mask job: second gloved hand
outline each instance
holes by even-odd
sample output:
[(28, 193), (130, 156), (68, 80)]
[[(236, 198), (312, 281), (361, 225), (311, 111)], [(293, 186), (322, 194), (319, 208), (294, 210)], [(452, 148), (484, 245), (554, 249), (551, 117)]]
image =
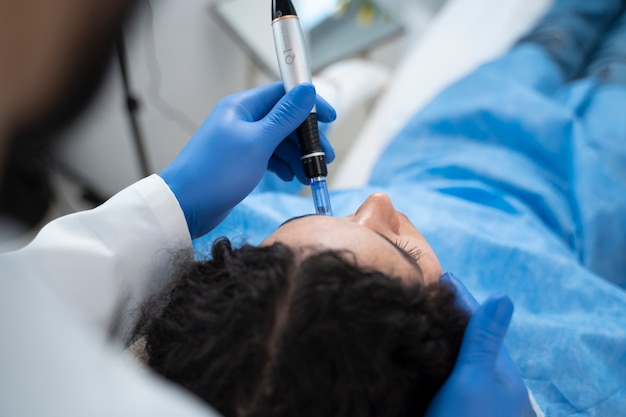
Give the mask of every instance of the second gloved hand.
[[(291, 180), (295, 174), (303, 183), (305, 180), (300, 159), (300, 151), (294, 131), (305, 119), (315, 104), (319, 122), (332, 122), (336, 114), (329, 104), (317, 97), (313, 85), (305, 84), (296, 87), (286, 94), (282, 83), (278, 82), (229, 96), (219, 101), (213, 111), (171, 164), (159, 174), (174, 193), (184, 213), (192, 238), (202, 236), (218, 224), (232, 208), (247, 196), (259, 182), (268, 167), (284, 180)], [(321, 143), (328, 162), (334, 160), (334, 153), (327, 139), (321, 135)]]
[(433, 399), (426, 414), (427, 417), (521, 417), (531, 410), (528, 394), (522, 379), (503, 344), (503, 340), (513, 314), (513, 305), (510, 299), (505, 295), (493, 296), (480, 305), (458, 279), (449, 273), (440, 278), (454, 286), (459, 304), (473, 314), (467, 327), (456, 364), (449, 378)]

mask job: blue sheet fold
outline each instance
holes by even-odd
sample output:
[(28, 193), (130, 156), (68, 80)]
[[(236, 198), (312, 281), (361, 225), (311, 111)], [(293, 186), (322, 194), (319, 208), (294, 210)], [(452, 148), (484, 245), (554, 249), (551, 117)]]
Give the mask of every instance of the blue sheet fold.
[[(557, 67), (540, 48), (525, 44), (495, 62), (488, 64), (449, 88), (410, 121), (379, 158), (369, 187), (330, 193), (336, 216), (351, 214), (372, 192), (381, 191), (388, 193), (396, 209), (406, 214), (426, 237), (437, 254), (445, 271), (453, 272), (481, 302), (492, 292), (505, 291), (515, 303), (515, 314), (505, 342), (529, 387), (547, 416), (619, 416), (626, 410), (626, 207), (626, 112), (626, 86), (605, 85), (590, 78), (565, 84)], [(266, 189), (242, 201), (216, 230), (194, 243), (199, 257), (217, 236), (226, 235), (238, 243), (258, 244), (287, 218), (313, 212), (312, 199)]]

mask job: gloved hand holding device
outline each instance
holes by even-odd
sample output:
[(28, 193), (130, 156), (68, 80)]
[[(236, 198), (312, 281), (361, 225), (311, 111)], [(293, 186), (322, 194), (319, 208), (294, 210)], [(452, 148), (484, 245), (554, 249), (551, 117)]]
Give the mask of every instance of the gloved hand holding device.
[(517, 369), (508, 354), (502, 342), (513, 314), (513, 304), (506, 295), (495, 295), (491, 297), (480, 306), (470, 293), (457, 278), (450, 274), (445, 274), (440, 280), (450, 282), (455, 288), (459, 303), (473, 313), (465, 333), (464, 338), (456, 364), (450, 376), (433, 400), (426, 414), (427, 417), (522, 417), (530, 406), (528, 393)]
[[(232, 208), (247, 196), (260, 181), (266, 169), (273, 171), (283, 180), (291, 180), (295, 174), (302, 183), (306, 182), (300, 158), (301, 153), (294, 131), (306, 118), (315, 104), (319, 121), (327, 123), (335, 120), (335, 112), (329, 104), (317, 96), (312, 84), (301, 84), (285, 95), (283, 83), (277, 82), (226, 97), (218, 102), (213, 111), (171, 164), (159, 174), (174, 193), (184, 213), (192, 238), (202, 236), (218, 224)], [(321, 143), (328, 162), (334, 160), (334, 152), (328, 140), (322, 134)]]

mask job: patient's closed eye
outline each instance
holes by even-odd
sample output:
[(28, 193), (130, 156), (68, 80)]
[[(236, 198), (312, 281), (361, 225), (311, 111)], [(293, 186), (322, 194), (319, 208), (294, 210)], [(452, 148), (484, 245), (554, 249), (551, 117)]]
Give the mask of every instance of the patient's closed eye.
[(422, 251), (416, 247), (408, 247), (408, 241), (396, 240), (392, 243), (401, 250), (406, 253), (417, 262), (420, 258)]

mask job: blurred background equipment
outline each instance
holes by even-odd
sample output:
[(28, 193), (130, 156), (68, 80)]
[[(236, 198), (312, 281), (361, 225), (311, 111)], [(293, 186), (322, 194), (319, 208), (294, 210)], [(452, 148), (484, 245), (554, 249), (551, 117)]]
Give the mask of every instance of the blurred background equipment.
[[(232, 33), (250, 22), (258, 22), (269, 37), (270, 63), (275, 64), (267, 2), (255, 0), (141, 0), (119, 39), (118, 50), (106, 69), (105, 79), (96, 97), (80, 118), (54, 139), (54, 146), (33, 146), (13, 150), (0, 192), (0, 224), (5, 225), (0, 236), (0, 251), (21, 246), (44, 224), (58, 216), (93, 207), (150, 172), (158, 172), (172, 160), (208, 114), (219, 99), (234, 92), (279, 79), (259, 58), (259, 51), (242, 41), (244, 35)], [(428, 27), (446, 1), (442, 0), (392, 0), (376, 2), (377, 10), (370, 22), (364, 22), (359, 16), (367, 2), (356, 1), (343, 5), (337, 0), (299, 0), (296, 4), (312, 41), (311, 48), (320, 58), (313, 76), (319, 92), (337, 108), (338, 118), (327, 133), (337, 152), (336, 162), (329, 167), (329, 183), (331, 187), (335, 175), (392, 72), (410, 45), (414, 44)], [(226, 12), (240, 1), (261, 3), (262, 13), (239, 8), (236, 20)]]

